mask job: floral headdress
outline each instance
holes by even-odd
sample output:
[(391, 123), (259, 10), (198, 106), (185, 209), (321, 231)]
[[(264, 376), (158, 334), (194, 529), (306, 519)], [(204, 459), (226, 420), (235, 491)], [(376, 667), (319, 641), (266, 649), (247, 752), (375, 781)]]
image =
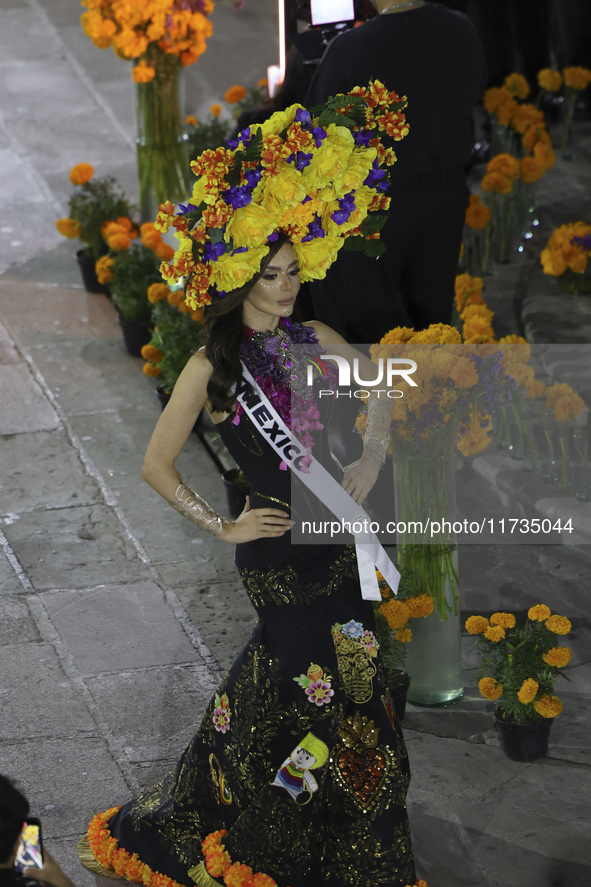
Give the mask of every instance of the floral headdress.
[(323, 278), (342, 246), (377, 257), (384, 249), (379, 233), (387, 218), (389, 178), (387, 168), (397, 160), (393, 149), (382, 145), (381, 132), (398, 141), (410, 131), (402, 112), (408, 102), (376, 80), (366, 88), (356, 87), (346, 95), (337, 95), (324, 105), (307, 110), (298, 104), (273, 114), (264, 124), (250, 126), (226, 147), (206, 151), (190, 164), (198, 178), (188, 205), (176, 209), (170, 201), (161, 204), (155, 225), (163, 232), (174, 226), (179, 245), (172, 261), (162, 263), (161, 273), (167, 282), (185, 278), (185, 299), (193, 310), (246, 284), (260, 269), (261, 261), (280, 232), (287, 235), (296, 252), (302, 282)]

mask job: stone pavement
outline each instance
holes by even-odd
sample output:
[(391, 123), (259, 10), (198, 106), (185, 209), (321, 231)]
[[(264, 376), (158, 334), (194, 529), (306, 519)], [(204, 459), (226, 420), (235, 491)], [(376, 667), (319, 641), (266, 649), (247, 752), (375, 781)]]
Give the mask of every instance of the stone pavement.
[[(73, 162), (92, 162), (100, 175), (114, 173), (133, 197), (136, 193), (133, 145), (133, 92), (128, 65), (91, 46), (78, 27), (79, 6), (71, 0), (0, 0), (0, 193), (4, 215), (0, 230), (0, 592), (1, 770), (17, 778), (43, 821), (47, 844), (79, 887), (90, 887), (94, 880), (78, 863), (74, 845), (94, 812), (125, 800), (160, 776), (176, 759), (193, 732), (219, 678), (248, 637), (255, 619), (235, 571), (232, 550), (181, 519), (138, 476), (143, 454), (159, 412), (150, 382), (141, 372), (141, 362), (126, 356), (113, 309), (105, 297), (83, 292), (74, 262), (74, 244), (64, 243), (53, 227), (56, 216), (64, 214), (70, 187), (67, 174)], [(464, 614), (502, 609), (523, 611), (541, 600), (573, 620), (571, 683), (556, 686), (565, 711), (552, 726), (549, 758), (532, 765), (506, 760), (493, 729), (491, 706), (478, 695), (473, 640), (464, 637), (466, 695), (462, 702), (445, 709), (408, 708), (405, 727), (413, 775), (409, 805), (419, 873), (433, 887), (587, 887), (591, 882), (589, 722), (591, 624), (588, 605), (589, 547), (587, 546), (464, 546), (459, 557)], [(256, 0), (239, 13), (219, 4), (214, 15), (215, 35), (205, 56), (187, 72), (187, 111), (201, 113), (234, 82), (254, 83), (276, 59), (274, 0)], [(537, 332), (542, 281), (531, 249), (487, 283), (487, 295), (508, 331), (517, 332), (523, 301), (534, 341), (549, 341)], [(541, 194), (546, 230), (588, 207), (588, 172), (582, 159), (546, 178)], [(220, 479), (198, 440), (192, 436), (178, 465), (184, 477), (220, 510), (225, 510)], [(552, 308), (551, 325), (565, 313), (562, 300)], [(570, 342), (580, 320), (578, 315), (561, 341)]]

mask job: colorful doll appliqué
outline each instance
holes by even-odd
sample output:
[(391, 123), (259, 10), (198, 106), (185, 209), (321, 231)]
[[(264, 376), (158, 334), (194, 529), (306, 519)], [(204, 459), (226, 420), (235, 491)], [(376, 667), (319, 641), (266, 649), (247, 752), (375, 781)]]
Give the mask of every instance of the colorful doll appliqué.
[[(329, 750), (325, 743), (320, 740), (309, 732), (283, 763), (271, 784), (278, 787), (285, 789), (296, 802), (304, 804), (308, 802), (313, 794), (318, 788), (318, 784), (310, 771), (324, 765), (329, 758)], [(305, 792), (307, 797), (303, 797)]]

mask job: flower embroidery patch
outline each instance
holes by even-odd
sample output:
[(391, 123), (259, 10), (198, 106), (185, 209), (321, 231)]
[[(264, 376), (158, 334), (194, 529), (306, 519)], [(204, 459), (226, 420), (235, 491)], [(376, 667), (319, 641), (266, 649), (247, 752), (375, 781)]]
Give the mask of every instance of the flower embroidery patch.
[(336, 650), (339, 672), (345, 688), (346, 695), (355, 702), (359, 704), (369, 701), (373, 694), (373, 688), (372, 679), (376, 672), (376, 667), (371, 660), (377, 657), (379, 645), (375, 636), (372, 631), (365, 629), (361, 623), (353, 620), (344, 624), (336, 623), (332, 626), (331, 631)]
[(213, 721), (216, 731), (226, 734), (225, 733), (229, 730), (231, 714), (229, 706), (229, 700), (227, 694), (224, 693), (221, 697), (216, 692), (214, 702)]
[(322, 667), (311, 662), (306, 675), (300, 673), (300, 676), (293, 679), (299, 686), (303, 688), (309, 702), (314, 704), (319, 707), (329, 704), (334, 693), (331, 686), (332, 677), (327, 673), (323, 672)]

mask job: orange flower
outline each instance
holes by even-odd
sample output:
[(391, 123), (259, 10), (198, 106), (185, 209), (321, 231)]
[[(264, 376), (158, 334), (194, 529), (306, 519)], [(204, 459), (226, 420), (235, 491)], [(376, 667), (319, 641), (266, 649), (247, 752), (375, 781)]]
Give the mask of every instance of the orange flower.
[(128, 249), (131, 245), (131, 239), (127, 233), (114, 233), (106, 240), (110, 250), (117, 251)]
[(95, 271), (98, 280), (101, 285), (104, 285), (114, 280), (114, 276), (111, 270), (115, 260), (111, 257), (106, 255), (100, 258), (95, 264)]
[(161, 367), (155, 366), (151, 363), (145, 363), (143, 367), (143, 372), (146, 376), (156, 378), (161, 375)]
[(191, 312), (191, 317), (195, 322), (202, 323), (204, 322), (204, 312), (203, 308), (199, 308)]
[(395, 639), (401, 642), (406, 643), (410, 642), (412, 638), (412, 629), (398, 629), (395, 633)]
[(481, 185), (483, 191), (496, 193), (503, 195), (510, 193), (512, 189), (512, 181), (500, 172), (492, 172), (485, 175), (482, 180)]
[(511, 94), (507, 88), (503, 86), (504, 87), (493, 87), (486, 90), (483, 99), (485, 109), (490, 113), (496, 113), (498, 107), (511, 99)]
[(167, 298), (170, 291), (168, 286), (163, 283), (152, 283), (147, 291), (147, 296), (150, 303), (154, 304), (162, 300)]
[(134, 65), (132, 72), (132, 76), (135, 83), (142, 84), (150, 82), (155, 77), (156, 71), (154, 67), (148, 65), (145, 60), (141, 60), (138, 64)]
[(214, 103), (210, 108), (210, 112), (215, 118), (219, 118), (222, 112), (222, 108), (221, 104), (217, 103)]
[(407, 623), (410, 616), (410, 612), (409, 608), (405, 602), (395, 599), (391, 599), (380, 605), (379, 609), (379, 613), (383, 615), (391, 629), (401, 629)]
[(197, 118), (193, 115), (187, 115), (185, 119), (185, 123), (190, 126), (197, 126), (198, 122)]
[(541, 88), (548, 92), (555, 92), (559, 90), (562, 84), (563, 80), (561, 73), (550, 68), (543, 68), (538, 72), (537, 77), (538, 83)]
[(503, 684), (490, 677), (484, 677), (479, 682), (479, 691), (484, 698), (491, 700), (495, 700), (501, 697), (504, 690)]
[(562, 702), (555, 696), (550, 697), (546, 694), (545, 694), (534, 702), (534, 708), (543, 718), (552, 718), (560, 714), (563, 708)]
[(432, 613), (434, 609), (434, 602), (430, 595), (425, 593), (412, 597), (406, 598), (405, 602), (409, 610), (411, 617), (416, 618), (426, 617)]
[(558, 646), (559, 647), (554, 647), (547, 651), (547, 653), (543, 654), (543, 658), (546, 663), (551, 666), (561, 668), (566, 666), (570, 661), (572, 657), (572, 653), (570, 648)]
[(570, 620), (568, 618), (557, 615), (552, 615), (546, 620), (545, 625), (548, 630), (557, 634), (562, 635), (569, 633), (572, 627)]
[(174, 256), (175, 252), (174, 248), (166, 243), (162, 242), (157, 245), (154, 251), (157, 257), (162, 261), (168, 262)]
[(82, 227), (77, 220), (67, 217), (56, 220), (56, 227), (59, 233), (70, 239), (79, 238), (82, 232)]
[(495, 114), (500, 125), (507, 126), (511, 124), (515, 114), (519, 113), (519, 105), (515, 100), (510, 98), (509, 100), (499, 105), (496, 110)]
[(591, 81), (591, 70), (580, 66), (570, 66), (563, 69), (564, 82), (567, 87), (576, 91), (582, 91), (588, 86)]
[(548, 619), (551, 615), (551, 611), (546, 605), (540, 604), (529, 609), (528, 614), (528, 618), (532, 621), (544, 621)]
[(82, 185), (90, 181), (94, 173), (94, 169), (93, 166), (87, 163), (80, 163), (71, 168), (69, 175), (73, 185)]
[(153, 223), (145, 223), (140, 226), (140, 234), (142, 242), (148, 249), (155, 250), (162, 242), (162, 236)]
[(492, 626), (484, 630), (484, 637), (492, 642), (497, 643), (505, 637), (505, 629), (500, 626)]
[(268, 79), (266, 78), (262, 78), (258, 81), (257, 86), (259, 89), (263, 89), (268, 88)]
[(491, 219), (491, 212), (483, 203), (479, 195), (471, 195), (469, 205), (466, 210), (465, 223), (471, 228), (477, 230), (484, 230)]
[(523, 683), (517, 694), (517, 696), (520, 702), (525, 705), (531, 703), (535, 697), (538, 691), (539, 685), (534, 679), (528, 678)]
[(224, 95), (224, 100), (229, 104), (233, 104), (241, 101), (245, 98), (247, 94), (247, 90), (243, 86), (239, 85), (234, 85), (227, 90)]
[(516, 619), (514, 614), (503, 612), (495, 612), (490, 618), (490, 624), (493, 626), (499, 625), (506, 629), (514, 628), (516, 624)]
[(546, 169), (544, 164), (539, 158), (526, 155), (519, 162), (519, 176), (524, 183), (532, 183), (538, 181), (544, 173)]
[(508, 153), (502, 153), (491, 158), (487, 165), (487, 173), (501, 173), (513, 182), (519, 171), (519, 162), (517, 158)]
[(512, 73), (505, 77), (504, 84), (512, 96), (522, 100), (526, 99), (530, 92), (529, 84), (527, 80), (523, 75), (516, 73)]
[(158, 363), (162, 361), (164, 354), (161, 350), (151, 344), (147, 344), (141, 347), (141, 355), (146, 361), (150, 361), (154, 363)]

